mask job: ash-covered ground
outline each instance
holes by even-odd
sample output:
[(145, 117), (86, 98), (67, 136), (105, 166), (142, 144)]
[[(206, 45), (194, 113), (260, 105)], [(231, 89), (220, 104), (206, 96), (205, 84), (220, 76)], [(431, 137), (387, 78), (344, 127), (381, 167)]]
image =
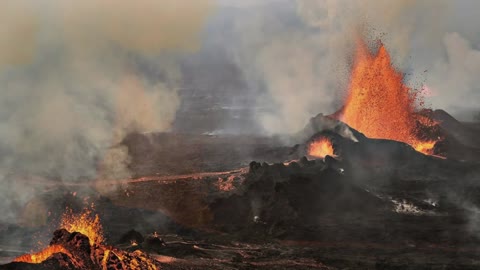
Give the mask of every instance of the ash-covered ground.
[[(16, 257), (38, 247), (37, 242), (49, 243), (64, 207), (80, 211), (87, 200), (95, 203), (95, 210), (100, 216), (107, 244), (115, 247), (130, 263), (133, 259), (153, 260), (159, 269), (478, 269), (480, 265), (479, 255), (480, 171), (478, 149), (480, 124), (459, 122), (442, 111), (429, 112), (439, 123), (445, 138), (439, 147), (440, 156), (427, 156), (400, 142), (370, 139), (355, 130), (349, 129), (358, 142), (346, 138), (344, 125), (336, 121), (331, 125), (332, 120), (321, 115), (311, 119), (304, 131), (290, 139), (299, 143), (286, 146), (285, 139), (240, 135), (199, 135), (174, 133), (129, 135), (124, 141), (132, 157), (131, 170), (135, 173), (134, 178), (89, 185), (63, 185), (47, 180), (33, 182), (39, 192), (37, 197), (25, 206), (18, 225), (3, 226), (0, 241), (2, 262), (7, 263)], [(9, 263), (0, 269), (85, 269), (103, 266), (92, 259), (90, 266), (77, 266), (70, 257), (58, 256), (39, 264)], [(328, 137), (333, 143), (336, 158), (328, 156), (323, 159), (306, 158), (308, 143), (319, 136)], [(93, 247), (74, 256), (94, 258), (103, 247)], [(60, 243), (70, 248), (79, 246), (78, 242), (67, 234)], [(108, 262), (113, 264), (120, 256), (109, 255)], [(56, 231), (55, 245), (62, 233)]]

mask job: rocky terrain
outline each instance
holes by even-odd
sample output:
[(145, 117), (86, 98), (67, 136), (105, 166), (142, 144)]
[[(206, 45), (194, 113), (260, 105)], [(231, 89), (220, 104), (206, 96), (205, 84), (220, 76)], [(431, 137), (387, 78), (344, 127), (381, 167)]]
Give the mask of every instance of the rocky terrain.
[[(322, 115), (313, 118), (302, 134), (288, 140), (299, 143), (287, 145), (284, 138), (174, 134), (133, 134), (125, 139), (133, 160), (131, 167), (135, 177), (109, 184), (117, 188), (107, 192), (95, 185), (73, 186), (55, 185), (48, 181), (35, 183), (44, 190), (23, 212), (29, 226), (10, 225), (1, 228), (0, 243), (15, 243), (16, 249), (1, 249), (5, 263), (34, 248), (32, 239), (34, 235), (45, 243), (50, 241), (52, 228), (65, 206), (80, 211), (86, 198), (93, 203), (103, 225), (106, 244), (125, 258), (123, 269), (133, 260), (147, 260), (160, 269), (478, 269), (480, 265), (479, 254), (480, 173), (478, 145), (479, 124), (458, 122), (443, 111), (432, 111), (446, 137), (438, 147), (441, 156), (427, 156), (400, 142), (370, 139), (355, 130), (350, 130), (357, 141), (349, 139), (342, 124), (337, 122), (320, 129), (317, 124), (326, 121)], [(70, 257), (59, 253), (39, 264), (11, 263), (4, 265), (0, 269), (88, 269), (86, 262), (101, 270), (103, 257), (94, 252), (100, 247), (77, 251), (78, 243), (57, 241), (59, 235), (69, 235), (73, 232), (57, 231), (50, 245), (61, 245), (75, 256)], [(320, 136), (330, 138), (335, 150), (335, 154), (318, 160), (308, 156), (308, 144)], [(68, 260), (79, 256), (84, 264), (80, 266)], [(31, 212), (42, 212), (46, 214), (32, 217)], [(107, 263), (119, 260), (109, 256)]]

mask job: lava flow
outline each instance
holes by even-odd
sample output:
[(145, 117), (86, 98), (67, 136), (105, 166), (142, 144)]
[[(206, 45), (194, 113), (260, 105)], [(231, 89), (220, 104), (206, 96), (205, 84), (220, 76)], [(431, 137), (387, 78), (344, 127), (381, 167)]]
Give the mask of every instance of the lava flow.
[(48, 247), (39, 252), (30, 254), (25, 254), (18, 257), (14, 259), (14, 262), (21, 262), (37, 264), (41, 263), (47, 259), (51, 256), (56, 253), (61, 253), (65, 254), (70, 257), (72, 257), (72, 256), (69, 251), (60, 245), (52, 245)]
[(335, 156), (332, 142), (327, 138), (325, 137), (321, 137), (317, 140), (316, 140), (309, 145), (308, 150), (308, 154), (313, 157), (319, 158), (323, 158), (327, 156), (327, 155), (334, 156)]
[(415, 104), (417, 100), (417, 95), (403, 83), (403, 75), (392, 66), (390, 56), (382, 43), (376, 54), (370, 52), (367, 46), (363, 41), (359, 41), (350, 81), (349, 91), (343, 109), (334, 115), (340, 120), (371, 138), (395, 140), (409, 144), (418, 151), (427, 154), (433, 154), (433, 149), (437, 140), (424, 139), (419, 137), (419, 127), (427, 127), (435, 125), (435, 121), (428, 119), (418, 119), (422, 116), (417, 115), (415, 111)]

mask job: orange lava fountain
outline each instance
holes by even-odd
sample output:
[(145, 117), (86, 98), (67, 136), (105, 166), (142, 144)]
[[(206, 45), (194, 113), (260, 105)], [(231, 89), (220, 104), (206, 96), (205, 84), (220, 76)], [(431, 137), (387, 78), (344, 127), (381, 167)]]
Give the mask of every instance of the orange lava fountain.
[(71, 233), (75, 232), (79, 232), (88, 237), (90, 241), (90, 245), (99, 244), (103, 243), (104, 240), (103, 235), (103, 230), (98, 214), (93, 215), (92, 211), (86, 208), (82, 213), (78, 214), (73, 213), (71, 209), (67, 209), (66, 213), (64, 213), (60, 224), (60, 228), (64, 228)]
[[(93, 215), (91, 210), (85, 209), (81, 214), (74, 214), (71, 209), (67, 209), (67, 211), (63, 214), (60, 227), (65, 229), (71, 233), (75, 232), (79, 232), (87, 236), (90, 241), (90, 245), (100, 244), (104, 241), (103, 234), (103, 230), (98, 215)], [(14, 262), (22, 262), (40, 264), (55, 253), (63, 253), (71, 257), (72, 257), (71, 253), (63, 247), (59, 245), (51, 245), (36, 253), (26, 254), (20, 256), (15, 259)]]
[(339, 115), (340, 120), (371, 138), (388, 139), (407, 143), (420, 152), (431, 155), (436, 141), (423, 140), (418, 137), (417, 126), (418, 121), (428, 125), (435, 124), (431, 120), (426, 123), (424, 119), (419, 119), (415, 112), (415, 105), (416, 97), (403, 82), (403, 75), (393, 67), (388, 52), (382, 43), (376, 54), (370, 52), (367, 46), (363, 41), (359, 41), (351, 77), (348, 95), (343, 109)]
[(317, 140), (311, 143), (308, 148), (308, 155), (313, 156), (311, 157), (323, 158), (327, 156), (327, 155), (334, 156), (335, 156), (334, 151), (333, 145), (329, 139), (325, 137), (322, 137)]
[[(103, 245), (104, 239), (102, 233), (103, 232), (98, 215), (93, 215), (92, 210), (86, 208), (81, 214), (74, 214), (71, 209), (67, 209), (62, 218), (60, 226), (70, 233), (77, 232), (87, 236), (89, 239), (92, 250), (88, 250), (89, 253), (81, 253), (86, 251), (78, 248), (79, 243), (68, 244), (64, 245), (52, 244), (41, 251), (36, 253), (26, 254), (16, 258), (13, 262), (19, 262), (39, 264), (50, 258), (55, 259), (51, 256), (58, 253), (64, 254), (80, 269), (139, 269), (158, 270), (157, 261), (151, 258), (145, 253), (139, 250), (129, 252), (109, 246)], [(131, 245), (139, 245), (137, 243)]]

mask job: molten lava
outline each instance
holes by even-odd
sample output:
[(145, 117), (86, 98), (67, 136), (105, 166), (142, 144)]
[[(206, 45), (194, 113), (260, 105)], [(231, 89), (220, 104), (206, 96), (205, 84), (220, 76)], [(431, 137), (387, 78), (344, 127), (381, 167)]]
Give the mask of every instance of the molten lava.
[(46, 248), (39, 252), (31, 254), (25, 254), (14, 259), (14, 262), (21, 262), (38, 264), (41, 263), (47, 259), (51, 256), (56, 253), (63, 253), (69, 256), (70, 257), (72, 257), (69, 251), (67, 250), (63, 247), (59, 245), (53, 245)]
[(85, 209), (82, 213), (78, 214), (73, 213), (71, 209), (67, 209), (66, 213), (64, 213), (61, 222), (60, 227), (63, 228), (72, 233), (75, 232), (79, 232), (88, 237), (90, 241), (90, 245), (100, 244), (104, 241), (103, 234), (103, 230), (98, 214), (93, 215), (91, 210)]
[[(98, 215), (92, 215), (92, 210), (86, 209), (80, 214), (74, 214), (71, 209), (67, 209), (62, 218), (60, 227), (65, 229), (71, 233), (76, 232), (80, 232), (89, 238), (90, 245), (99, 244), (103, 243), (103, 230)], [(63, 253), (71, 257), (72, 257), (71, 253), (66, 249), (60, 245), (52, 245), (47, 247), (39, 252), (30, 254), (25, 254), (15, 259), (14, 262), (22, 262), (40, 264), (55, 253)]]
[(435, 125), (432, 120), (419, 119), (415, 112), (415, 105), (417, 97), (403, 82), (403, 75), (392, 66), (390, 56), (382, 43), (376, 54), (370, 52), (366, 44), (361, 40), (358, 45), (350, 82), (348, 95), (342, 111), (337, 115), (342, 121), (371, 138), (388, 139), (407, 143), (417, 150), (426, 154), (431, 154), (436, 142), (435, 140), (426, 140), (419, 137), (418, 125), (427, 126)]
[(334, 156), (335, 156), (334, 151), (333, 145), (329, 139), (325, 137), (321, 137), (317, 140), (316, 140), (309, 145), (308, 150), (308, 155), (313, 156), (311, 157), (323, 158), (327, 156), (327, 155)]
[[(83, 213), (78, 214), (74, 214), (71, 209), (67, 209), (67, 212), (63, 215), (61, 223), (62, 229), (55, 231), (53, 240), (49, 246), (38, 253), (26, 254), (15, 259), (14, 262), (19, 262), (40, 264), (50, 258), (55, 262), (66, 267), (70, 265), (68, 269), (140, 269), (156, 270), (159, 269), (158, 262), (151, 258), (145, 253), (139, 250), (129, 252), (109, 246), (103, 245), (104, 239), (102, 233), (102, 227), (98, 215), (93, 215), (91, 209), (85, 209)], [(68, 260), (63, 256), (51, 256), (60, 252), (68, 257)], [(139, 246), (136, 242), (131, 246)], [(86, 247), (89, 243), (91, 247)]]

